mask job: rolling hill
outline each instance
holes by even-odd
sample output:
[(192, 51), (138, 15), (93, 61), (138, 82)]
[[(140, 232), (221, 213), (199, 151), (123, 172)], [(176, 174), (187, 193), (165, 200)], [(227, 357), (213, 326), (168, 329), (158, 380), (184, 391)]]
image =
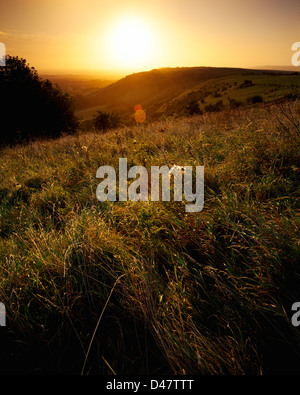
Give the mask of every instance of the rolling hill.
[(133, 119), (135, 105), (140, 104), (146, 112), (149, 120), (156, 120), (162, 115), (175, 115), (184, 113), (189, 103), (194, 100), (199, 103), (201, 109), (205, 109), (207, 105), (222, 101), (225, 106), (232, 99), (242, 102), (255, 95), (261, 95), (265, 102), (272, 101), (292, 92), (297, 92), (300, 87), (300, 73), (290, 71), (245, 69), (235, 68), (193, 67), (185, 67), (183, 68), (163, 68), (129, 75), (110, 85), (86, 95), (82, 101), (77, 103), (77, 116), (81, 119), (92, 119), (98, 110), (110, 112), (118, 112), (126, 122)]

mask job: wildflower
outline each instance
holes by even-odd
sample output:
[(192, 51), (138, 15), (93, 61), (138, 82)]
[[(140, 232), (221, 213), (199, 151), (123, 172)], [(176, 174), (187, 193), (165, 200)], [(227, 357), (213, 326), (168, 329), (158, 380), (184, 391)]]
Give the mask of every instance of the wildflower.
[(169, 176), (172, 176), (170, 175), (175, 173), (173, 172), (184, 172), (184, 167), (177, 165), (174, 164), (169, 171)]

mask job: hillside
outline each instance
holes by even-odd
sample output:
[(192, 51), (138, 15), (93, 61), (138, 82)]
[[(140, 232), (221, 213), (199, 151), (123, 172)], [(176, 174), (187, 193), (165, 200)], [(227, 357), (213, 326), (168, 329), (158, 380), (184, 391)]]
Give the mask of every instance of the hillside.
[[(146, 112), (149, 120), (156, 120), (162, 115), (185, 115), (186, 109), (190, 102), (196, 100), (203, 111), (207, 105), (216, 103), (221, 100), (223, 105), (227, 105), (233, 99), (243, 102), (255, 95), (261, 95), (264, 101), (270, 101), (300, 89), (300, 74), (295, 72), (272, 70), (256, 70), (232, 68), (196, 67), (192, 68), (165, 68), (132, 74), (110, 85), (86, 95), (77, 105), (77, 116), (82, 119), (92, 119), (97, 110), (118, 112), (126, 122), (133, 119), (134, 105), (141, 104)], [(245, 80), (251, 81), (253, 83), (242, 89)]]
[[(2, 148), (0, 158), (0, 300), (7, 308), (7, 327), (0, 334), (1, 373), (113, 374), (170, 374), (223, 375), (300, 374), (300, 332), (291, 323), (292, 305), (300, 300), (299, 281), (299, 171), (300, 167), (299, 136), (299, 103), (286, 101), (284, 105), (279, 104), (268, 107), (259, 104), (247, 109), (228, 110), (178, 119), (171, 118), (144, 126), (124, 127), (101, 134), (93, 131), (64, 136), (54, 140), (38, 140), (24, 145)], [(183, 202), (129, 201), (101, 202), (96, 199), (97, 178), (96, 173), (99, 166), (108, 165), (118, 170), (119, 158), (128, 158), (128, 166), (143, 165), (150, 171), (152, 166), (172, 165), (191, 166), (205, 165), (205, 201), (203, 210), (198, 213), (186, 213)]]

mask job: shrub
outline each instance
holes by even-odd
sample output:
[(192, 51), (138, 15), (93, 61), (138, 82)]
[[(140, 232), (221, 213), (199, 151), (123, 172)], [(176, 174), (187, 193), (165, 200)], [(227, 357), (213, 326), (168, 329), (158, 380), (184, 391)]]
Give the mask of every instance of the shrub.
[(104, 132), (110, 129), (117, 128), (120, 124), (120, 118), (118, 114), (111, 112), (113, 113), (100, 112), (102, 111), (97, 111), (97, 115), (94, 118), (94, 125), (97, 130), (101, 130)]
[(263, 101), (263, 100), (262, 96), (258, 95), (255, 95), (247, 99), (248, 102), (254, 104), (258, 103), (262, 103)]
[(220, 100), (214, 104), (209, 104), (206, 106), (205, 107), (205, 111), (208, 112), (212, 112), (221, 111), (224, 107), (223, 102), (224, 101)]
[(198, 102), (195, 100), (193, 100), (188, 104), (187, 109), (189, 115), (201, 114), (201, 112)]
[(244, 82), (239, 85), (239, 88), (245, 88), (250, 87), (255, 85), (253, 83), (252, 80), (244, 80)]
[(233, 108), (237, 108), (241, 106), (242, 104), (242, 102), (233, 98), (228, 97), (230, 107)]
[(0, 68), (0, 97), (1, 119), (2, 125), (6, 126), (2, 129), (0, 138), (1, 142), (10, 143), (20, 139), (27, 140), (33, 137), (42, 136), (48, 136), (50, 137), (59, 136), (61, 132), (69, 132), (76, 127), (76, 119), (74, 115), (74, 106), (71, 98), (68, 94), (63, 92), (58, 86), (54, 86), (49, 80), (44, 80), (40, 79), (36, 70), (28, 65), (25, 59), (10, 56), (6, 56), (6, 66)]

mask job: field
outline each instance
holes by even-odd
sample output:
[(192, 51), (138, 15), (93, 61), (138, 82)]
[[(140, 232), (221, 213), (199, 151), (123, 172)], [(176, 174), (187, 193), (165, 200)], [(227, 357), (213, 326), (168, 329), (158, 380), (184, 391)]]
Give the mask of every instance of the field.
[[(1, 178), (0, 201), (0, 299), (7, 308), (7, 327), (1, 329), (1, 372), (95, 374), (200, 374), (216, 375), (300, 373), (300, 330), (291, 324), (292, 304), (300, 300), (299, 205), (300, 138), (299, 103), (287, 101), (281, 104), (257, 104), (245, 109), (226, 109), (216, 112), (125, 127), (102, 134), (93, 131), (62, 137), (56, 140), (36, 140), (28, 144), (2, 148), (0, 158)], [(186, 213), (183, 202), (101, 202), (96, 199), (96, 172), (99, 166), (110, 165), (117, 169), (120, 157), (128, 158), (128, 166), (142, 165), (149, 169), (153, 165), (205, 165), (205, 208), (200, 213)]]

